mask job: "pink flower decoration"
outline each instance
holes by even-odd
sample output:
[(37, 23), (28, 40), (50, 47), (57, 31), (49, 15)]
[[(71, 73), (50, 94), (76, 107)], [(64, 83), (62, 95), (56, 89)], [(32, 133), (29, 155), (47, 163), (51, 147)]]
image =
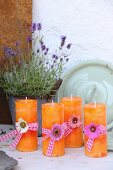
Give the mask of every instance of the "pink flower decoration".
[(93, 123), (88, 124), (90, 125), (85, 126), (84, 131), (85, 135), (89, 137), (90, 139), (94, 139), (98, 137), (100, 134), (100, 125), (97, 125)]
[(68, 123), (69, 127), (70, 125), (72, 129), (73, 128), (79, 127), (83, 124), (82, 123), (80, 120), (80, 116), (78, 116), (72, 115), (69, 120)]
[(61, 139), (64, 134), (64, 128), (59, 124), (54, 124), (51, 129), (50, 135), (49, 135), (52, 140), (57, 141)]

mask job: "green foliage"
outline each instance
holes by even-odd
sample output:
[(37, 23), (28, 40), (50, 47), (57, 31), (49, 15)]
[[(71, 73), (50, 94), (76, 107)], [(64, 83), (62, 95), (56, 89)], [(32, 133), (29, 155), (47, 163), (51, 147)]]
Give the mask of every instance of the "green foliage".
[[(6, 47), (4, 53), (5, 57), (2, 59), (3, 61), (0, 67), (0, 87), (2, 87), (6, 93), (7, 95), (18, 96), (32, 96), (36, 97), (37, 96), (41, 98), (51, 94), (51, 91), (54, 90), (55, 85), (60, 78), (61, 80), (61, 76), (64, 68), (65, 63), (68, 61), (68, 56), (64, 51), (64, 47), (65, 41), (63, 38), (63, 45), (61, 44), (59, 48), (52, 54), (48, 52), (49, 50), (45, 45), (42, 37), (40, 38), (39, 34), (36, 39), (32, 39), (32, 42), (30, 38), (29, 38), (27, 42), (27, 50), (25, 51), (22, 50), (19, 43), (16, 43), (16, 45), (14, 48)], [(35, 44), (37, 47), (37, 52), (35, 52), (32, 48), (32, 43), (35, 48)], [(68, 50), (67, 48), (66, 51)]]

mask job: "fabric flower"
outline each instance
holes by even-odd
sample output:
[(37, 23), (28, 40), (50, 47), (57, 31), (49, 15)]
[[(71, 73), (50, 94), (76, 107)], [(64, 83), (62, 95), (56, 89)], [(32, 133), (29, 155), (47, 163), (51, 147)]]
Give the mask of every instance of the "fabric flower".
[(85, 135), (89, 137), (90, 139), (94, 139), (97, 138), (100, 134), (100, 126), (93, 123), (88, 124), (90, 125), (85, 126), (84, 131)]
[(80, 116), (72, 115), (69, 120), (68, 123), (68, 125), (72, 127), (73, 128), (74, 128), (78, 127), (82, 125), (82, 122), (80, 120)]
[(16, 121), (16, 129), (21, 133), (26, 133), (27, 132), (29, 128), (27, 122), (21, 118), (20, 117), (17, 123)]
[(51, 140), (57, 141), (61, 139), (62, 137), (63, 134), (64, 136), (64, 130), (61, 125), (57, 124), (56, 124), (54, 125), (53, 125), (51, 130), (50, 137), (51, 138), (53, 139)]

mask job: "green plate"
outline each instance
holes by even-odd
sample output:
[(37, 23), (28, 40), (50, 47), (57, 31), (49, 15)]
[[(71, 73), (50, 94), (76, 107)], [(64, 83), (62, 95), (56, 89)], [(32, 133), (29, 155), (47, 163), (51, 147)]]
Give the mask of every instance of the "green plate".
[[(83, 105), (90, 102), (99, 102), (106, 103), (107, 109), (107, 125), (108, 133), (113, 127), (113, 65), (104, 61), (98, 60), (89, 60), (91, 61), (86, 61), (79, 64), (74, 67), (76, 68), (74, 68), (67, 73), (59, 90), (57, 94), (57, 99), (59, 102), (61, 98), (65, 96), (72, 96), (70, 95), (77, 96), (81, 96), (83, 100)], [(112, 141), (108, 139), (108, 143)], [(113, 139), (112, 142), (113, 144)], [(113, 151), (113, 146), (112, 149)]]

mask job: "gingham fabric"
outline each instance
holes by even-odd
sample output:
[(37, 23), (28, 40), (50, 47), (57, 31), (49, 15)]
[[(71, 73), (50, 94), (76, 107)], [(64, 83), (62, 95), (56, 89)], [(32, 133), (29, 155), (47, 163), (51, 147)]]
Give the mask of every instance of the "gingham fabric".
[(94, 140), (95, 139), (88, 139), (87, 144), (86, 144), (88, 152), (90, 152), (92, 148)]
[(21, 138), (22, 134), (20, 133), (18, 133), (14, 141), (10, 144), (10, 148), (13, 149), (14, 149), (19, 142)]
[(16, 130), (14, 130), (12, 131), (7, 134), (0, 137), (0, 141), (4, 141), (11, 138), (16, 135), (17, 135), (18, 131)]
[[(65, 122), (66, 126), (65, 131), (65, 137), (67, 137), (72, 131), (75, 127), (73, 128), (70, 126), (68, 122)], [(78, 126), (75, 128), (80, 127), (82, 128), (82, 122), (80, 122)]]
[[(21, 134), (18, 130), (14, 130), (12, 131), (7, 134), (0, 137), (0, 141), (3, 141), (11, 138), (15, 136), (16, 136), (14, 141), (10, 144), (11, 149), (14, 149), (19, 142), (22, 136), (22, 132)], [(28, 125), (29, 129), (27, 130), (37, 131), (38, 129), (38, 123), (37, 122), (35, 123), (28, 123)]]
[[(42, 128), (42, 132), (45, 136), (42, 138), (42, 142), (43, 141), (49, 137), (50, 137), (49, 145), (47, 149), (46, 155), (48, 156), (52, 156), (52, 154), (54, 147), (54, 143), (55, 141), (52, 137), (51, 139), (50, 132), (51, 134), (51, 129)], [(66, 123), (64, 123), (61, 125), (62, 129), (63, 127), (64, 133), (67, 126)], [(65, 134), (61, 134), (63, 138), (63, 136)], [(60, 137), (59, 140), (61, 139)], [(58, 141), (58, 140), (57, 139), (57, 141)]]
[(66, 123), (65, 136), (66, 138), (72, 131), (72, 127), (68, 125), (68, 122), (66, 122)]
[[(91, 152), (92, 147), (95, 139), (91, 138), (89, 138), (86, 144), (86, 145), (88, 152)], [(100, 129), (99, 133), (97, 137), (100, 137), (98, 136), (103, 135), (107, 133), (107, 129), (102, 125), (99, 125), (99, 129)]]
[(49, 143), (48, 149), (47, 150), (47, 154), (46, 152), (47, 156), (51, 156), (53, 151), (54, 145), (54, 140), (51, 139)]

